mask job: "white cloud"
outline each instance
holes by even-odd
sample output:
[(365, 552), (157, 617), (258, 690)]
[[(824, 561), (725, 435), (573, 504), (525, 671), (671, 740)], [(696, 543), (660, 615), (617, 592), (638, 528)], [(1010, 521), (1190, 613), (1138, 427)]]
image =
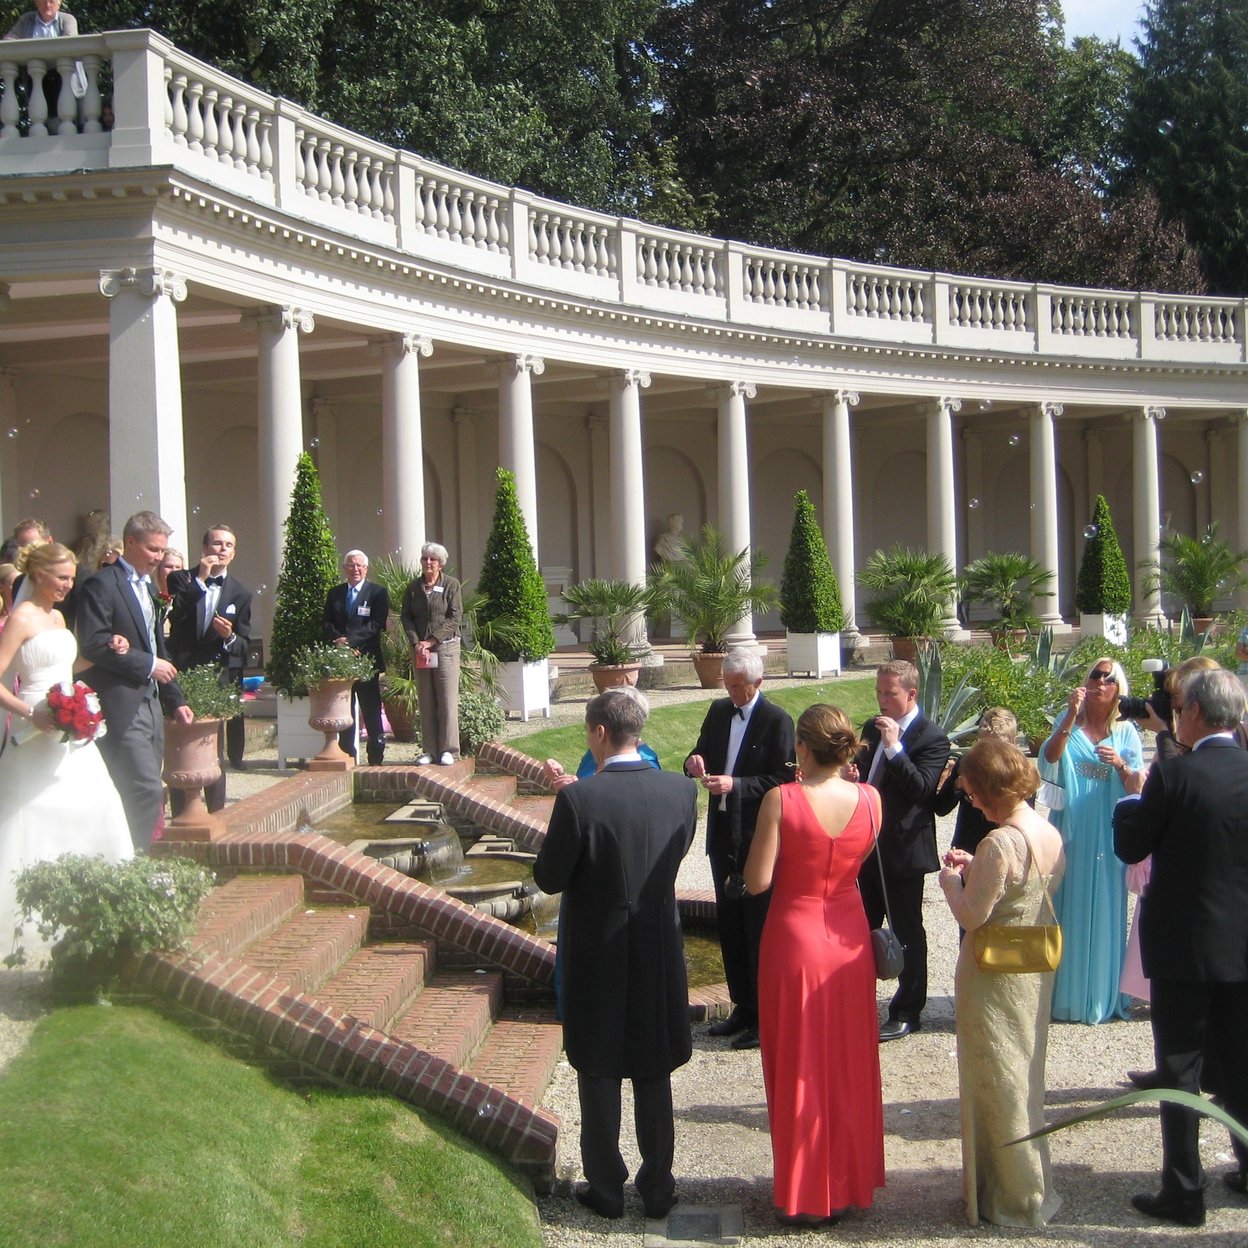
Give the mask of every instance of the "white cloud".
[(1062, 0), (1067, 42), (1079, 35), (1095, 35), (1106, 40), (1118, 37), (1125, 50), (1134, 51), (1134, 39), (1140, 35), (1139, 21), (1143, 14), (1144, 5), (1142, 0)]

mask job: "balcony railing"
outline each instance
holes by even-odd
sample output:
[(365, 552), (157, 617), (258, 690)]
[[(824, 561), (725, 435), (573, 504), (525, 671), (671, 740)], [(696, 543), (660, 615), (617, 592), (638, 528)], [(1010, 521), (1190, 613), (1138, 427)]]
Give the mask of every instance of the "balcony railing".
[[(644, 312), (660, 312), (747, 329), (768, 329), (880, 344), (909, 344), (1061, 358), (1215, 364), (1245, 362), (1245, 300), (1057, 287), (923, 272), (758, 248), (595, 213), (472, 177), (362, 137), (217, 71), (149, 31), (125, 31), (67, 39), (0, 42), (0, 176), (172, 165), (208, 184), (353, 238), (456, 269)], [(41, 82), (53, 68), (62, 80), (54, 116), (45, 103)], [(28, 109), (17, 85), (30, 83)], [(79, 73), (81, 99), (69, 81)]]

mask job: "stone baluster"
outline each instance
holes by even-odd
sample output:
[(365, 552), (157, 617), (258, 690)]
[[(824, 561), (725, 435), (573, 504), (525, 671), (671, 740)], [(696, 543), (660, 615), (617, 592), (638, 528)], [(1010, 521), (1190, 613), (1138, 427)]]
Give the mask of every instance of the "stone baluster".
[(60, 85), (57, 101), (57, 135), (71, 135), (77, 133), (78, 102), (73, 92), (73, 79), (77, 69), (75, 57), (58, 57), (56, 63), (57, 72), (60, 78)]
[(203, 151), (204, 128), (202, 116), (202, 100), (204, 92), (204, 83), (197, 79), (188, 84), (186, 105), (187, 115), (187, 127), (186, 144), (190, 151), (199, 154)]
[(82, 103), (83, 109), (83, 133), (98, 133), (102, 131), (102, 100), (99, 87), (99, 79), (100, 59), (98, 55), (83, 55), (82, 62), (86, 73), (87, 91)]
[(360, 204), (359, 185), (356, 174), (358, 163), (358, 153), (354, 150), (344, 150), (343, 169), (344, 173), (342, 198), (344, 207), (351, 212), (359, 212)]
[(202, 147), (205, 154), (214, 159), (219, 159), (220, 135), (218, 118), (219, 94), (215, 87), (209, 86), (205, 91), (203, 98), (203, 128)]
[(260, 175), (263, 180), (271, 183), (275, 181), (274, 169), (275, 163), (275, 155), (272, 142), (272, 137), (274, 125), (274, 118), (266, 116), (261, 119), (258, 124), (258, 129), (260, 149), (259, 162)]
[(186, 74), (180, 72), (173, 75), (171, 86), (172, 118), (171, 129), (173, 142), (179, 146), (187, 146), (188, 117), (185, 99), (188, 82)]
[(5, 59), (0, 61), (0, 87), (4, 93), (0, 97), (0, 138), (16, 136), (19, 132), (20, 108), (16, 92), (16, 83), (19, 70), (16, 62)]
[(245, 169), (251, 176), (258, 176), (261, 156), (259, 135), (260, 113), (258, 107), (247, 107), (244, 123), (245, 149)]

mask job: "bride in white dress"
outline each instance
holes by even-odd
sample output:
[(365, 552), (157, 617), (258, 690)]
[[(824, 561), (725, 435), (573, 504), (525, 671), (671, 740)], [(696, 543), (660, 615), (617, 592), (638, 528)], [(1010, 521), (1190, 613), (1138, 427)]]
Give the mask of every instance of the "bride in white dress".
[(57, 542), (31, 548), (25, 555), (26, 585), (31, 586), (28, 599), (15, 608), (0, 636), (0, 833), (0, 952), (7, 952), (10, 931), (25, 946), (28, 956), (44, 948), (30, 923), (17, 934), (20, 916), (13, 891), (15, 876), (23, 867), (68, 853), (100, 855), (113, 863), (133, 856), (133, 848), (122, 804), (95, 743), (62, 743), (60, 731), (54, 730), (46, 699), (48, 690), (64, 681), (72, 683), (78, 645), (57, 608), (74, 582), (74, 554)]

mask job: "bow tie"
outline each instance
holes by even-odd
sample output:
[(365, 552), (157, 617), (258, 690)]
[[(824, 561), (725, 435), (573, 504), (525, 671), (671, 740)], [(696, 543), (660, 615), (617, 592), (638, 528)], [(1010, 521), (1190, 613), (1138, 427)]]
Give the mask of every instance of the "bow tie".
[(204, 582), (205, 586), (210, 586), (214, 585), (219, 587), (223, 585), (225, 578), (222, 574), (222, 576), (208, 577), (204, 578)]
[(733, 712), (737, 718), (744, 720), (745, 716), (745, 711), (743, 707), (733, 706)]

